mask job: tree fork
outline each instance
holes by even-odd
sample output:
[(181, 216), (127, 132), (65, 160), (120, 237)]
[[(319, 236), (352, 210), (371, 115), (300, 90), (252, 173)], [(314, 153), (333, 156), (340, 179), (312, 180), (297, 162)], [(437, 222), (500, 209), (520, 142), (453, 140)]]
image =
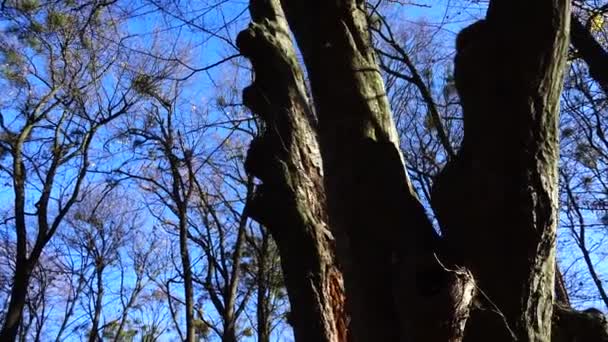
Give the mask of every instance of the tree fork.
[(369, 34), (364, 0), (319, 1), (283, 0), (282, 4), (307, 68), (320, 127), (319, 133), (330, 224), (337, 243), (337, 255), (344, 270), (348, 312), (351, 316), (351, 329), (354, 341), (458, 341), (461, 337), (463, 323), (467, 318), (472, 278), (442, 267), (439, 242), (405, 172), (396, 130)]

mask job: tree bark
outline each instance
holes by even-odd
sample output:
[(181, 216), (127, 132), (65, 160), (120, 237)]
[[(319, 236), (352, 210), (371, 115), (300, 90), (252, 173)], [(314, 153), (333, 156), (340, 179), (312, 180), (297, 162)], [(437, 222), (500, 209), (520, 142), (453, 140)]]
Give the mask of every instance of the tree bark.
[(345, 312), (341, 269), (337, 267), (334, 255), (334, 241), (326, 222), (326, 209), (322, 178), (322, 171), (314, 117), (307, 98), (302, 74), (298, 66), (296, 55), (282, 9), (278, 0), (251, 0), (250, 7), (252, 22), (248, 28), (239, 34), (237, 44), (243, 55), (250, 59), (255, 71), (255, 81), (243, 91), (243, 101), (263, 122), (265, 127), (259, 137), (255, 138), (250, 147), (245, 166), (247, 171), (262, 181), (253, 197), (247, 205), (248, 215), (269, 229), (279, 248), (291, 307), (290, 322), (293, 326), (296, 339), (300, 341), (347, 341), (347, 319)]
[(581, 312), (562, 305), (558, 304), (554, 306), (553, 315), (552, 342), (574, 342), (583, 341), (608, 342), (608, 319), (598, 310), (592, 309), (588, 309)]
[[(292, 308), (291, 321), (298, 341), (461, 341), (551, 341), (555, 268), (555, 230), (557, 214), (558, 109), (568, 38), (569, 5), (567, 0), (516, 1), (492, 0), (486, 19), (464, 30), (457, 40), (456, 83), (465, 111), (465, 138), (462, 149), (437, 179), (432, 200), (444, 234), (437, 236), (406, 175), (384, 87), (369, 36), (363, 1), (282, 0), (249, 2), (253, 23), (236, 40), (242, 53), (252, 61), (257, 79), (243, 93), (244, 101), (265, 123), (262, 135), (252, 141), (245, 167), (263, 183), (247, 206), (252, 217), (269, 228), (279, 247)], [(314, 99), (314, 114), (308, 102), (283, 10), (303, 55)], [(565, 337), (566, 317), (552, 333)], [(345, 312), (340, 270), (344, 276), (348, 317)], [(569, 316), (556, 308), (557, 315)]]
[[(468, 302), (474, 288), (467, 271), (449, 272), (436, 259), (442, 259), (438, 238), (405, 172), (397, 135), (380, 73), (370, 39), (364, 1), (319, 1), (283, 0), (282, 4), (303, 56), (307, 68), (320, 128), (319, 132), (330, 225), (337, 241), (337, 255), (344, 270), (348, 309), (351, 316), (351, 328), (354, 341), (457, 341), (461, 337), (463, 325), (468, 315)], [(315, 24), (311, 26), (311, 18), (315, 18)]]
[(480, 290), (479, 305), (469, 322), (465, 341), (550, 341), (555, 271), (555, 246), (558, 205), (557, 187), (559, 102), (568, 41), (569, 0), (546, 0), (533, 2), (496, 0), (490, 2), (487, 17), (463, 30), (458, 37), (455, 64), (455, 81), (464, 111), (465, 136), (458, 157), (448, 164), (435, 183), (432, 202), (453, 261), (471, 269)]

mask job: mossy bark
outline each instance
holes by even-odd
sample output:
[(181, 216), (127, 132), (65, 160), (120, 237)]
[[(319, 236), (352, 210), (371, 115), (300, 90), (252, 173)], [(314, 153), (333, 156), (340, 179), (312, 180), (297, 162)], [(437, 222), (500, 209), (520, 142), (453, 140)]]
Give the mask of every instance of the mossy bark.
[(252, 21), (248, 28), (240, 33), (237, 40), (238, 48), (251, 62), (255, 71), (255, 81), (243, 91), (243, 102), (265, 123), (261, 135), (252, 141), (245, 165), (247, 172), (262, 180), (252, 199), (247, 205), (248, 214), (269, 229), (279, 248), (291, 307), (289, 321), (293, 326), (297, 341), (346, 341), (348, 319), (345, 311), (342, 274), (334, 258), (334, 239), (327, 224), (325, 194), (322, 179), (322, 164), (317, 140), (316, 121), (307, 99), (303, 76), (297, 62), (295, 49), (291, 41), (289, 29), (279, 2), (274, 0), (250, 1)]
[(468, 314), (468, 305), (460, 305), (469, 300), (472, 283), (466, 272), (452, 272), (443, 268), (440, 262), (439, 240), (406, 174), (396, 131), (382, 78), (370, 39), (364, 1), (322, 1), (282, 0), (282, 4), (306, 65), (319, 123), (319, 134), (330, 225), (337, 242), (337, 256), (344, 270), (347, 304), (351, 318), (351, 331), (355, 341), (450, 341), (459, 339), (461, 328)]
[[(245, 168), (263, 182), (248, 207), (251, 216), (268, 227), (279, 245), (292, 308), (291, 320), (298, 341), (510, 341), (549, 341), (552, 336), (555, 265), (555, 230), (557, 210), (558, 109), (568, 36), (569, 3), (565, 0), (519, 1), (492, 0), (487, 18), (459, 34), (456, 64), (456, 82), (465, 112), (465, 138), (462, 149), (437, 179), (432, 200), (444, 235), (436, 234), (407, 177), (385, 91), (369, 36), (364, 1), (251, 0), (252, 25), (239, 36), (238, 47), (252, 62), (257, 79), (243, 92), (244, 101), (266, 124), (262, 135), (252, 141)], [(291, 41), (291, 27), (308, 71), (315, 106), (312, 110)], [(555, 312), (562, 317), (553, 332), (563, 337), (570, 321), (563, 309)]]

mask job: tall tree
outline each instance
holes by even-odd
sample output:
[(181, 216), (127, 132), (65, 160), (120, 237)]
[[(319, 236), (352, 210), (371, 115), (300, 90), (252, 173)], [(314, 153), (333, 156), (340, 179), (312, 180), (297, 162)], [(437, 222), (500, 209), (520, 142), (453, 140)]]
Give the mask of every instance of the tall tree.
[[(557, 130), (560, 94), (568, 39), (569, 3), (565, 1), (542, 1), (530, 6), (521, 2), (508, 3), (496, 1), (490, 3), (486, 19), (466, 28), (458, 36), (455, 69), (456, 86), (463, 105), (465, 134), (458, 158), (446, 166), (436, 183), (433, 202), (444, 235), (457, 263), (466, 265), (474, 274), (479, 288), (488, 297), (485, 304), (498, 307), (501, 316), (476, 313), (470, 325), (492, 327), (495, 331), (471, 328), (469, 334), (473, 340), (509, 340), (515, 338), (528, 341), (545, 341), (550, 339), (553, 296), (555, 234), (557, 218), (557, 181), (558, 145)], [(510, 18), (517, 15), (522, 19), (516, 27), (508, 25)], [(467, 205), (454, 204), (451, 200), (467, 197)]]
[[(256, 75), (254, 84), (243, 91), (244, 102), (268, 125), (262, 137), (252, 142), (246, 166), (262, 183), (251, 205), (254, 218), (268, 226), (279, 246), (291, 303), (297, 340), (414, 341), (492, 341), (550, 341), (552, 335), (557, 209), (558, 122), (559, 102), (568, 41), (570, 6), (566, 0), (518, 1), (491, 1), (486, 18), (464, 29), (458, 36), (455, 75), (456, 87), (463, 106), (465, 135), (462, 147), (437, 178), (432, 195), (432, 206), (439, 220), (441, 235), (436, 234), (405, 173), (391, 113), (370, 39), (364, 1), (249, 1), (253, 24), (239, 36), (238, 47), (252, 62)], [(320, 150), (323, 186), (314, 191), (303, 191), (326, 211), (333, 244), (307, 244), (281, 241), (282, 237), (299, 231), (298, 224), (276, 231), (278, 216), (285, 222), (298, 218), (308, 206), (301, 206), (287, 190), (298, 189), (299, 180), (310, 175), (310, 168), (300, 167), (292, 171), (291, 166), (316, 155), (310, 141)], [(343, 272), (347, 311), (334, 311), (322, 301), (309, 301), (304, 309), (295, 300), (306, 291), (291, 281), (312, 267), (288, 263), (295, 251), (316, 256), (321, 249), (329, 258), (313, 260), (312, 269), (326, 269), (328, 264)], [(283, 13), (296, 39), (308, 73), (315, 110), (311, 111), (304, 91)], [(311, 323), (302, 314), (313, 307), (318, 321), (331, 323), (308, 331), (320, 332), (317, 338), (299, 334), (298, 326)], [(325, 284), (322, 272), (313, 272), (308, 284), (323, 289)], [(279, 209), (280, 215), (260, 215), (292, 202), (298, 210)], [(346, 332), (335, 322), (349, 322)], [(561, 310), (554, 316), (568, 320)]]
[(179, 253), (184, 284), (184, 292), (186, 327), (185, 341), (194, 342), (196, 337), (194, 322), (194, 291), (193, 274), (191, 253), (188, 242), (189, 227), (188, 218), (188, 210), (196, 190), (194, 179), (195, 175), (186, 168), (193, 151), (185, 147), (187, 143), (176, 126), (176, 106), (178, 87), (177, 83), (163, 94), (159, 88), (158, 81), (147, 75), (141, 73), (138, 77), (140, 91), (154, 99), (147, 111), (146, 116), (147, 121), (133, 127), (127, 127), (127, 132), (135, 138), (133, 145), (136, 149), (144, 149), (144, 155), (150, 156), (143, 166), (134, 172), (125, 167), (118, 168), (116, 172), (127, 176), (142, 182), (142, 187), (149, 190), (174, 216), (175, 222), (167, 218), (166, 223), (175, 228), (179, 238)]
[[(241, 264), (249, 281), (254, 284), (256, 293), (255, 304), (255, 323), (253, 324), (257, 333), (257, 340), (260, 342), (270, 342), (272, 333), (285, 315), (285, 306), (286, 296), (277, 247), (268, 231), (259, 226), (253, 226), (247, 237), (248, 242), (247, 246), (250, 257), (250, 262)], [(256, 228), (260, 230), (256, 234)]]
[(141, 217), (136, 211), (116, 190), (111, 188), (88, 193), (74, 206), (71, 214), (66, 218), (66, 222), (73, 232), (63, 238), (66, 244), (71, 250), (86, 252), (80, 260), (92, 260), (87, 265), (88, 269), (81, 276), (90, 279), (83, 293), (86, 299), (85, 310), (90, 319), (91, 323), (88, 335), (88, 341), (93, 342), (99, 341), (104, 323), (104, 306), (107, 302), (108, 274), (114, 266), (120, 263), (121, 254), (126, 245), (128, 240), (132, 239), (135, 228), (143, 223)]
[(279, 247), (292, 310), (290, 316), (296, 338), (303, 341), (345, 341), (347, 337), (342, 275), (335, 261), (334, 238), (328, 229), (326, 204), (322, 181), (322, 170), (317, 134), (317, 124), (306, 94), (303, 74), (298, 65), (295, 49), (288, 34), (289, 30), (283, 10), (278, 0), (265, 1), (251, 1), (250, 8), (252, 22), (247, 30), (241, 32), (236, 41), (241, 51), (252, 63), (257, 74), (254, 83), (246, 88), (243, 94), (243, 102), (261, 118), (266, 128), (251, 144), (245, 164), (246, 171), (264, 182), (257, 187), (256, 193), (247, 205), (249, 216), (261, 223), (270, 230)]
[[(115, 32), (121, 23), (107, 14), (110, 3), (96, 1), (83, 3), (60, 1), (41, 5), (36, 1), (2, 2), (1, 15), (3, 33), (0, 52), (3, 65), (2, 84), (6, 92), (10, 94), (10, 104), (0, 114), (0, 148), (3, 155), (0, 171), (12, 180), (14, 220), (16, 241), (15, 266), (9, 304), (0, 334), (0, 340), (13, 341), (17, 336), (31, 276), (45, 248), (76, 201), (92, 163), (89, 151), (97, 134), (107, 124), (130, 110), (138, 98), (124, 83), (125, 70), (118, 63), (126, 60), (120, 49), (108, 49), (107, 43), (100, 38), (107, 32)], [(113, 82), (107, 76), (116, 70), (121, 71)]]

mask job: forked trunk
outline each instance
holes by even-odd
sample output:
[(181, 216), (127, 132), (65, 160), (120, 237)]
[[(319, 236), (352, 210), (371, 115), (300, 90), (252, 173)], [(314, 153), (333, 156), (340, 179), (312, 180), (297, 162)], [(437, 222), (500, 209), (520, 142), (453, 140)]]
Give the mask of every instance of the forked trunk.
[[(492, 0), (487, 18), (459, 34), (456, 64), (456, 84), (464, 106), (465, 136), (462, 149), (437, 179), (432, 201), (441, 225), (442, 236), (437, 236), (406, 174), (391, 113), (369, 35), (364, 1), (250, 0), (253, 24), (239, 35), (237, 45), (254, 66), (255, 82), (243, 92), (244, 103), (265, 122), (262, 134), (251, 143), (245, 169), (263, 182), (247, 207), (250, 216), (268, 227), (279, 247), (292, 310), (290, 317), (297, 341), (463, 341), (550, 341), (553, 318), (560, 317), (553, 333), (556, 342), (574, 341), (569, 316), (585, 319), (580, 313), (567, 309), (553, 311), (555, 232), (557, 210), (558, 108), (568, 37), (569, 2), (565, 0), (512, 1)], [(287, 22), (292, 30), (304, 58), (314, 99), (314, 114), (308, 100)], [(595, 337), (604, 338), (600, 328)]]
[(351, 316), (351, 331), (354, 341), (457, 341), (461, 337), (474, 287), (471, 278), (465, 270), (448, 270), (442, 266), (439, 239), (414, 191), (405, 171), (396, 131), (383, 82), (369, 34), (364, 0), (323, 1), (283, 0), (282, 5), (306, 63), (320, 128), (319, 132), (330, 225), (336, 239), (339, 262), (344, 270), (348, 309)]

